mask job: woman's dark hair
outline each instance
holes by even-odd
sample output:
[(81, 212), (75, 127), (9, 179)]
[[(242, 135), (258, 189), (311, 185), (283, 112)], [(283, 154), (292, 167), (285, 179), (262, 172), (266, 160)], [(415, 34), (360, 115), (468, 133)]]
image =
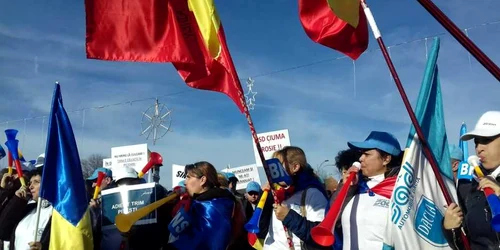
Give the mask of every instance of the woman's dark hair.
[(387, 166), (387, 170), (385, 174), (385, 177), (388, 177), (393, 175), (395, 171), (399, 172), (399, 168), (401, 165), (403, 156), (403, 152), (396, 156), (390, 154), (378, 149), (375, 149), (380, 155), (383, 159), (384, 158), (390, 155), (391, 155), (391, 160)]
[(185, 170), (186, 176), (189, 172), (189, 174), (194, 176), (195, 177), (200, 178), (203, 176), (207, 177), (206, 178), (206, 182), (203, 186), (210, 188), (217, 187), (221, 186), (218, 180), (217, 172), (215, 168), (211, 163), (205, 161), (201, 161), (196, 163), (187, 165), (185, 166)]
[(43, 174), (43, 167), (38, 167), (31, 171), (29, 171), (29, 178), (28, 180), (37, 175), (39, 175), (41, 178)]
[(362, 154), (359, 150), (353, 149), (347, 149), (345, 150), (339, 151), (336, 157), (335, 158), (335, 164), (341, 174), (343, 170), (346, 170), (350, 168), (354, 162), (359, 161), (360, 158)]

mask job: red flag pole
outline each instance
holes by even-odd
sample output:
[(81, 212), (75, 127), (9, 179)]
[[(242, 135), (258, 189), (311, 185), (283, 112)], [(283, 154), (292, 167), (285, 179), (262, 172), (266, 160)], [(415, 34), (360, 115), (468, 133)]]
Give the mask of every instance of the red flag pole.
[(480, 49), (451, 21), (431, 0), (416, 0), (447, 30), (447, 31), (451, 33), (453, 37), (477, 59), (499, 82), (500, 80), (500, 68)]
[[(408, 113), (422, 146), (423, 152), (430, 164), (437, 181), (445, 199), (448, 205), (453, 202), (439, 170), (436, 160), (434, 158), (427, 141), (424, 135), (413, 110), (397, 72), (389, 55), (379, 30), (370, 9), (364, 0), (361, 0), (362, 6), (375, 38), (377, 41), (387, 64)], [(461, 231), (461, 238), (467, 250), (470, 249), (469, 243), (463, 231)]]
[[(245, 116), (247, 120), (249, 127), (261, 161), (272, 192), (275, 203), (279, 204), (279, 202), (272, 184), (271, 183), (272, 177), (270, 170), (263, 153), (250, 113), (244, 97), (242, 87), (233, 62), (228, 49), (226, 42), (221, 42), (222, 50), (228, 52), (225, 55), (230, 68), (230, 74), (232, 79), (237, 86), (238, 94), (241, 106), (243, 106)], [(287, 228), (287, 227), (283, 225), (289, 247), (290, 250), (295, 250), (294, 245), (291, 234)], [(225, 41), (225, 37), (223, 31), (222, 24), (219, 31), (219, 41)]]

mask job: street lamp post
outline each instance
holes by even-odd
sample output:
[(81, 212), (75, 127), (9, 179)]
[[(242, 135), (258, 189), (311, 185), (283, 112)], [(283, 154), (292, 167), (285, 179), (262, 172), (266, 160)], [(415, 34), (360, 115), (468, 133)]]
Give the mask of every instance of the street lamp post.
[(322, 167), (326, 166), (328, 165), (322, 165), (328, 162), (330, 161), (327, 159), (325, 160), (320, 164), (319, 165), (317, 168), (317, 171), (320, 176), (322, 174), (321, 170), (322, 172)]

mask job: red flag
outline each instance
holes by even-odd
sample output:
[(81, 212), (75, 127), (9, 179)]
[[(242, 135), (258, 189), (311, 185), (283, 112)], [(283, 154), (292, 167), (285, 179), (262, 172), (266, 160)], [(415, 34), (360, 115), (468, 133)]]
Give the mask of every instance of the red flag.
[(212, 0), (203, 1), (183, 0), (85, 0), (87, 29), (86, 38), (87, 57), (93, 59), (120, 61), (160, 62), (171, 62), (189, 87), (225, 93), (233, 100), (242, 112), (244, 111), (244, 100), (241, 86), (225, 40), (225, 36)]
[(393, 190), (396, 183), (397, 177), (398, 176), (393, 176), (385, 179), (381, 182), (372, 188), (367, 191), (369, 192), (373, 192), (379, 195), (383, 196), (388, 199), (390, 199), (392, 195)]
[(367, 49), (369, 40), (368, 35), (368, 29), (366, 17), (360, 4), (358, 5), (359, 11), (359, 21), (357, 26), (353, 27), (345, 21), (337, 17), (330, 6), (327, 0), (299, 0), (299, 14), (301, 23), (306, 33), (313, 41), (336, 50), (346, 55), (355, 60)]

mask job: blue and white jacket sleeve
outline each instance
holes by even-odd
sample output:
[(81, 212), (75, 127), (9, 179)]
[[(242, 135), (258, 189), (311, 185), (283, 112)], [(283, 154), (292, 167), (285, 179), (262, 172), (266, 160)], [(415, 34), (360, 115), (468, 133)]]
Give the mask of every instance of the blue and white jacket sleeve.
[(307, 192), (305, 202), (306, 214), (306, 218), (303, 217), (294, 210), (289, 210), (289, 212), (283, 221), (283, 225), (285, 226), (300, 239), (307, 244), (315, 244), (310, 234), (312, 228), (318, 225), (324, 218), (327, 206), (328, 206), (328, 201), (323, 195), (320, 191), (314, 188), (307, 189)]

